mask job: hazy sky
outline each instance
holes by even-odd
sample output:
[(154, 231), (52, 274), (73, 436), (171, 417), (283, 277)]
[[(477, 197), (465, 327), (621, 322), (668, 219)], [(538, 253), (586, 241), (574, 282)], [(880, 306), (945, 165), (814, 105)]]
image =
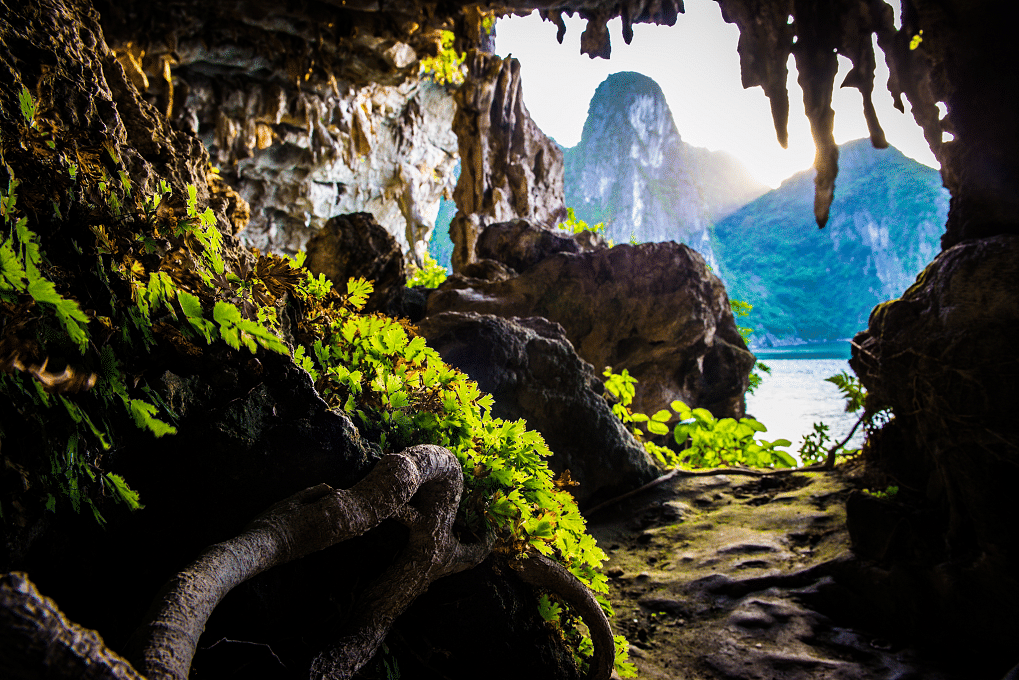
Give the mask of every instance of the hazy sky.
[[(788, 88), (790, 93), (789, 147), (783, 150), (776, 140), (769, 104), (760, 86), (745, 91), (740, 84), (736, 26), (723, 22), (718, 4), (712, 0), (685, 0), (686, 11), (672, 28), (637, 23), (631, 45), (624, 44), (619, 19), (609, 22), (613, 51), (610, 60), (592, 59), (579, 53), (580, 35), (587, 23), (583, 19), (564, 17), (568, 29), (562, 46), (556, 42), (556, 26), (536, 16), (504, 18), (497, 22), (496, 49), (501, 56), (511, 54), (521, 62), (525, 104), (540, 128), (562, 145), (568, 147), (578, 144), (590, 101), (598, 85), (610, 74), (622, 71), (637, 71), (657, 81), (663, 90), (682, 138), (695, 146), (727, 151), (740, 159), (757, 179), (774, 187), (787, 177), (812, 165), (814, 149), (791, 56)], [(884, 84), (888, 78), (883, 55), (879, 52), (874, 94), (875, 107), (889, 142), (907, 155), (933, 167), (938, 167), (904, 98), (907, 114), (897, 112)], [(859, 92), (855, 88), (836, 89), (834, 101), (836, 142), (840, 143), (868, 136)], [(849, 71), (849, 61), (841, 57), (837, 86)]]

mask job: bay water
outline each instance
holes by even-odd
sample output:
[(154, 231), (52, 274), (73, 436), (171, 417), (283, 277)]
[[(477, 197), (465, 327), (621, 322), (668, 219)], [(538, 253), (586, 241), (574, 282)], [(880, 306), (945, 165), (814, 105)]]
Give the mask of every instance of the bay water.
[[(845, 413), (845, 400), (837, 387), (824, 379), (843, 371), (855, 375), (849, 366), (850, 346), (848, 340), (787, 347), (752, 350), (759, 360), (773, 369), (771, 374), (763, 374), (763, 381), (753, 393), (746, 396), (747, 413), (765, 425), (769, 429), (759, 437), (769, 441), (785, 438), (794, 443), (786, 449), (795, 455), (803, 441), (803, 437), (813, 431), (813, 422), (823, 422), (829, 426), (829, 434), (833, 442), (839, 442), (851, 429), (860, 414)], [(850, 448), (858, 448), (863, 444), (864, 434), (861, 426), (847, 445)]]

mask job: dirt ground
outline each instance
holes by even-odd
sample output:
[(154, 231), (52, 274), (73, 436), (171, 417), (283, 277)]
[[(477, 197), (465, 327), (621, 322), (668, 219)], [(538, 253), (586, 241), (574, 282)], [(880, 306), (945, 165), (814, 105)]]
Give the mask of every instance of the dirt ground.
[(852, 560), (843, 505), (853, 486), (842, 472), (811, 472), (771, 478), (727, 476), (677, 478), (591, 516), (588, 527), (609, 555), (610, 599), (615, 610), (614, 628), (628, 637), (639, 678), (685, 680), (963, 680), (935, 669), (937, 664), (893, 639), (895, 635), (867, 633), (868, 620), (858, 598), (835, 579)]

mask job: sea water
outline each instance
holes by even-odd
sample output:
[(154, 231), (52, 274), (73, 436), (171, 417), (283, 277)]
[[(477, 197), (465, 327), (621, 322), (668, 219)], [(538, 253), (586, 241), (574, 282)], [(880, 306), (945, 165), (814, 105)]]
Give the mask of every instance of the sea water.
[[(746, 396), (747, 414), (762, 422), (769, 430), (759, 437), (766, 440), (787, 439), (794, 443), (788, 448), (791, 454), (798, 451), (805, 435), (813, 431), (813, 423), (822, 422), (828, 425), (832, 442), (839, 442), (851, 430), (859, 415), (845, 412), (845, 400), (836, 386), (824, 380), (842, 371), (854, 375), (848, 363), (850, 355), (850, 343), (846, 341), (753, 350), (758, 359), (772, 369), (771, 374), (763, 374), (763, 380), (754, 393)], [(850, 449), (862, 446), (864, 435), (861, 426), (847, 445)]]

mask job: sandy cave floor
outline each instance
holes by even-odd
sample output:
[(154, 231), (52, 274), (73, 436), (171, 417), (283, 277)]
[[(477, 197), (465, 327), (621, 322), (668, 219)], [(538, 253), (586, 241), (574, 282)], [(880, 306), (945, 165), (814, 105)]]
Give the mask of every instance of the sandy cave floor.
[(610, 577), (610, 599), (615, 610), (614, 628), (627, 636), (640, 679), (688, 680), (963, 680), (938, 670), (935, 663), (889, 636), (870, 633), (858, 598), (837, 583), (833, 575), (852, 558), (845, 523), (845, 500), (853, 486), (843, 474), (812, 472), (772, 478), (732, 476), (678, 478), (594, 515), (589, 521), (590, 530), (610, 557), (604, 568)]

